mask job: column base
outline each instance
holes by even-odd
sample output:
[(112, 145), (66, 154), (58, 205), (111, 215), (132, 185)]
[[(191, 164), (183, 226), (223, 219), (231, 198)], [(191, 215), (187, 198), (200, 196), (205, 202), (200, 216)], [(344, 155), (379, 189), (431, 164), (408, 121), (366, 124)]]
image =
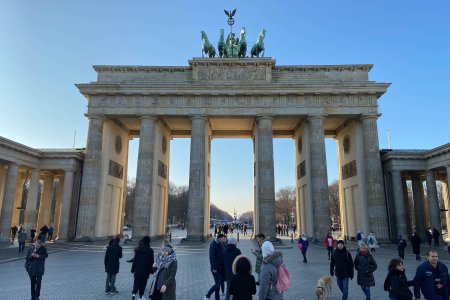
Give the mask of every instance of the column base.
[(96, 240), (96, 238), (91, 236), (82, 236), (84, 237), (76, 238), (73, 240), (76, 242), (83, 242), (94, 243)]
[(209, 240), (208, 237), (201, 235), (191, 235), (189, 236), (181, 239), (180, 243), (185, 244), (192, 244), (190, 243), (197, 244), (204, 243), (208, 241)]

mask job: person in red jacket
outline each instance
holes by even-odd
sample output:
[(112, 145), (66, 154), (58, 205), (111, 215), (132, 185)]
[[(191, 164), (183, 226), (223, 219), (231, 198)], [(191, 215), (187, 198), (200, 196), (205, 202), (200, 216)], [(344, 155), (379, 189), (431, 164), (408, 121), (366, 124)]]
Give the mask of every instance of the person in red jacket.
[(325, 238), (324, 242), (328, 252), (328, 259), (329, 261), (333, 252), (335, 242), (334, 238), (333, 238), (331, 233), (329, 232)]

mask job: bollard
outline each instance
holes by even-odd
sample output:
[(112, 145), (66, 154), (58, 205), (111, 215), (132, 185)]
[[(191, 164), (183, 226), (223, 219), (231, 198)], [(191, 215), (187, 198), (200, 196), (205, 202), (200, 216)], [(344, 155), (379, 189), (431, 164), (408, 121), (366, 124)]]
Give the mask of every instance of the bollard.
[(172, 235), (170, 231), (168, 235), (169, 237), (169, 241), (171, 244), (172, 240), (171, 239)]
[(239, 243), (239, 230), (237, 233), (237, 240)]

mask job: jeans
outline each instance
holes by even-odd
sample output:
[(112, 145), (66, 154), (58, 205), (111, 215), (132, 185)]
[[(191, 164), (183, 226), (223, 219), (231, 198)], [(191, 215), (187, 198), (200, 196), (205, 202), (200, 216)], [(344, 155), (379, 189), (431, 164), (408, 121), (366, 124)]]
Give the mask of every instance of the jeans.
[(349, 278), (344, 278), (336, 277), (337, 283), (338, 286), (341, 292), (343, 293), (342, 300), (347, 300), (348, 298), (348, 290)]
[(42, 276), (30, 276), (31, 288), (31, 298), (34, 299), (38, 298), (40, 297), (40, 293), (41, 287)]
[(230, 300), (230, 290), (229, 292), (230, 288), (229, 290), (230, 282), (232, 280), (228, 279), (226, 282), (226, 293), (225, 300)]
[(421, 261), (421, 257), (420, 254), (416, 254), (416, 259), (417, 261)]
[(116, 277), (117, 273), (111, 273), (107, 272), (106, 283), (105, 291), (108, 292), (112, 292), (116, 291), (115, 283), (116, 279)]
[(19, 253), (23, 252), (25, 247), (25, 242), (19, 242), (19, 250), (18, 248)]
[(135, 276), (134, 280), (132, 294), (135, 294), (135, 296), (138, 292), (141, 299), (144, 294), (147, 283), (148, 278), (136, 278)]
[(366, 297), (366, 299), (370, 299), (370, 287), (368, 286), (361, 286), (361, 288), (364, 293)]
[(307, 252), (302, 249), (301, 251), (303, 258), (303, 262), (306, 263), (307, 263), (306, 253)]
[(400, 258), (404, 259), (404, 249), (399, 249), (398, 252)]
[(216, 300), (220, 300), (220, 288), (223, 281), (223, 278), (220, 272), (212, 272), (212, 276), (213, 274), (215, 284), (212, 286), (206, 295), (207, 298), (211, 298), (210, 297), (214, 292), (215, 294), (215, 298)]

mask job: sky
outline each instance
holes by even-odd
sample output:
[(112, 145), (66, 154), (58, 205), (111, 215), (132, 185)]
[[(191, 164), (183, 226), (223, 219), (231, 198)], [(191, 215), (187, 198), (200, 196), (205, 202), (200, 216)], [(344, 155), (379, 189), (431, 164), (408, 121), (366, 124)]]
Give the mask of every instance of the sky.
[[(379, 101), (379, 110), (382, 114), (378, 121), (380, 148), (388, 148), (388, 129), (392, 149), (431, 149), (450, 142), (450, 2), (446, 0), (424, 1), (387, 0), (369, 1), (354, 0), (304, 1), (184, 1), (99, 1), (12, 1), (0, 0), (0, 136), (7, 138), (34, 148), (73, 148), (75, 131), (75, 147), (81, 148), (86, 146), (88, 122), (85, 116), (87, 101), (73, 84), (96, 81), (96, 74), (91, 65), (187, 66), (189, 58), (201, 56), (200, 30), (206, 31), (211, 41), (217, 42), (220, 28), (229, 30), (223, 10), (236, 9), (234, 32), (244, 25), (249, 48), (262, 28), (266, 29), (265, 56), (274, 58), (277, 65), (374, 64), (368, 79), (378, 82), (393, 83)], [(213, 139), (212, 144), (211, 183), (211, 202), (232, 213), (234, 209), (240, 214), (253, 208), (253, 164), (252, 143), (251, 139)], [(295, 185), (294, 146), (292, 139), (274, 139), (275, 189)], [(171, 144), (170, 181), (177, 185), (188, 185), (190, 139), (172, 139)], [(328, 177), (329, 183), (337, 179), (336, 145), (332, 139), (326, 139)], [(138, 138), (130, 142), (129, 177), (133, 179), (136, 173)]]

